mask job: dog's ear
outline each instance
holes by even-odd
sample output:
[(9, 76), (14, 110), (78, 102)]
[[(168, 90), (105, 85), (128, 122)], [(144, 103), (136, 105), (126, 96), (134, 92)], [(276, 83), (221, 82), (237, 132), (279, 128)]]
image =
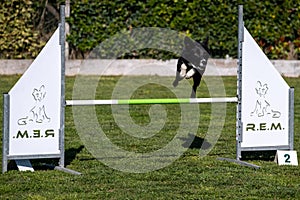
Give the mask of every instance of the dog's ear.
[(206, 38), (202, 43), (203, 48), (209, 53), (209, 36), (206, 37)]
[(203, 40), (203, 45), (206, 47), (208, 47), (209, 41), (209, 37), (208, 35), (204, 41)]
[(190, 49), (188, 48), (193, 48), (194, 47), (194, 43), (192, 39), (186, 36), (185, 36), (184, 40), (184, 44), (185, 48)]

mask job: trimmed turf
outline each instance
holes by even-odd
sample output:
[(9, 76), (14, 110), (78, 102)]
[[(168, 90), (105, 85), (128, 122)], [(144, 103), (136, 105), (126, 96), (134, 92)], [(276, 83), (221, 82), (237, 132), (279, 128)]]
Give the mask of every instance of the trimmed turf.
[[(181, 157), (166, 167), (158, 170), (146, 173), (127, 173), (112, 169), (93, 157), (81, 141), (73, 121), (72, 108), (66, 107), (65, 141), (66, 167), (84, 173), (78, 176), (44, 168), (41, 163), (57, 164), (57, 159), (31, 160), (36, 170), (35, 172), (20, 172), (16, 170), (13, 162), (10, 163), (8, 172), (0, 176), (0, 199), (300, 199), (300, 168), (295, 166), (278, 166), (274, 161), (274, 152), (253, 153), (246, 155), (246, 161), (259, 165), (261, 169), (257, 170), (232, 163), (217, 160), (218, 157), (235, 158), (235, 103), (228, 103), (226, 109), (226, 123), (216, 144), (206, 157), (199, 157), (199, 151), (204, 141), (210, 121), (211, 105), (198, 105), (201, 112), (197, 133), (191, 145), (185, 147), (186, 151)], [(176, 134), (180, 117), (180, 106), (163, 104), (160, 108), (164, 108), (168, 117), (161, 131), (149, 138), (144, 139), (133, 137), (123, 132), (114, 119), (110, 105), (96, 107), (97, 116), (102, 128), (111, 141), (116, 145), (128, 151), (141, 153), (155, 151), (165, 146)], [(174, 95), (168, 89), (157, 84), (148, 84), (138, 88), (132, 95), (132, 98), (174, 98)], [(295, 87), (295, 136), (294, 147), (299, 152), (300, 142), (298, 134), (300, 130), (300, 94), (298, 90), (300, 86), (300, 81), (296, 78), (286, 78), (289, 85)], [(145, 126), (150, 123), (149, 110), (153, 105), (130, 105), (129, 112), (133, 121), (140, 126)], [(110, 99), (112, 93), (112, 89), (121, 77), (103, 77), (99, 83), (96, 98)], [(0, 88), (3, 93), (9, 91), (19, 77), (15, 76), (0, 76)], [(236, 77), (223, 77), (227, 96), (236, 96)], [(71, 99), (74, 81), (75, 77), (67, 77), (66, 99)], [(206, 85), (203, 81), (197, 97), (209, 97), (209, 93)], [(2, 125), (2, 102), (1, 105), (1, 116), (0, 121)], [(127, 108), (121, 105), (120, 110)], [(133, 77), (138, 79), (146, 77)], [(172, 83), (171, 77), (168, 82)]]

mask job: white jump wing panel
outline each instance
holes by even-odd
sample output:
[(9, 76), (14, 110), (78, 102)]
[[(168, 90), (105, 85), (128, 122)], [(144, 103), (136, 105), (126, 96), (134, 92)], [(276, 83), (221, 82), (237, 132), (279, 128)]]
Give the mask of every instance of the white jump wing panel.
[(9, 155), (24, 155), (59, 154), (59, 137), (60, 119), (61, 97), (61, 47), (59, 43), (59, 27), (37, 57), (23, 75), (9, 92), (10, 98), (9, 140)]
[(241, 147), (264, 147), (288, 145), (289, 133), (289, 87), (273, 65), (257, 44), (245, 27), (244, 30), (244, 38), (242, 54), (242, 115), (243, 131)]

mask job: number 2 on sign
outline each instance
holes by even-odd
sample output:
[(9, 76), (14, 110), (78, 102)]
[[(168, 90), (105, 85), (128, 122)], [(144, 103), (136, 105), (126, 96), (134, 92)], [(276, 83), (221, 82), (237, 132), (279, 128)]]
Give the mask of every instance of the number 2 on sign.
[(294, 165), (298, 166), (297, 153), (296, 151), (292, 150), (284, 151), (286, 150), (277, 150), (276, 157), (275, 155), (276, 162), (280, 165)]
[(283, 156), (287, 159), (285, 159), (285, 163), (290, 163), (291, 162), (290, 159), (290, 154), (286, 154)]

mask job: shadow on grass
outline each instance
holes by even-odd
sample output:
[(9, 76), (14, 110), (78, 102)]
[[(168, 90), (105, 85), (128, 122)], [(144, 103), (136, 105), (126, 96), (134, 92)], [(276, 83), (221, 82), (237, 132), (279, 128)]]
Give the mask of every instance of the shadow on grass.
[(210, 148), (211, 146), (211, 144), (204, 139), (200, 137), (194, 135), (190, 133), (189, 132), (188, 138), (179, 138), (184, 141), (185, 141), (182, 146), (186, 148), (195, 149), (201, 149), (205, 150)]
[(71, 148), (66, 150), (65, 153), (65, 165), (69, 165), (76, 157), (77, 154), (81, 152), (81, 150), (85, 147), (82, 145), (78, 148)]
[[(47, 159), (43, 158), (44, 159), (30, 159), (30, 161), (34, 170), (53, 170), (55, 166), (58, 166), (59, 164), (59, 159), (57, 158), (51, 158)], [(72, 148), (65, 150), (65, 166), (70, 165), (72, 161), (76, 158), (76, 156), (84, 147), (83, 145), (78, 148)], [(8, 170), (18, 170), (18, 168), (14, 160), (10, 160), (8, 164)]]
[(255, 160), (270, 161), (274, 161), (276, 153), (276, 151), (274, 150), (271, 150), (267, 151), (248, 151), (242, 152), (242, 160)]

